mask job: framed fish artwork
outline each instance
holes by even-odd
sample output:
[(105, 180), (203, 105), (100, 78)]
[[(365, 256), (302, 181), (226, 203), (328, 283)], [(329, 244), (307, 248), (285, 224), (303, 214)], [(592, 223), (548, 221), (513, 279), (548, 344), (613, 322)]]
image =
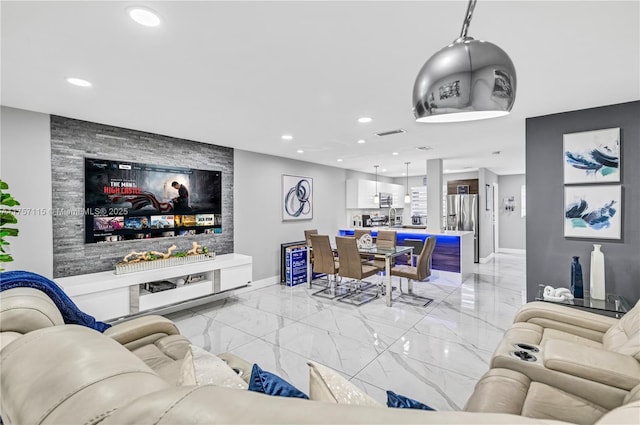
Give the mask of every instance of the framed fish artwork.
[(564, 236), (575, 238), (616, 239), (621, 239), (622, 210), (621, 205), (621, 185), (592, 185), (588, 186), (565, 186), (564, 201)]
[(621, 161), (620, 142), (620, 127), (599, 130), (564, 134), (563, 139), (564, 184), (605, 183), (620, 182), (620, 165)]

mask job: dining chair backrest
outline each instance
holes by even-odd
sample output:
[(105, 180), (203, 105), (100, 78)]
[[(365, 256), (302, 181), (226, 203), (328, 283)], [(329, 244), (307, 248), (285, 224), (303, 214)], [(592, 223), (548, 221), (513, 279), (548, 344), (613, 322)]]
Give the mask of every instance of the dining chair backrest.
[(421, 252), (418, 258), (416, 269), (416, 273), (417, 275), (416, 280), (423, 280), (427, 277), (431, 275), (431, 258), (435, 247), (436, 241), (436, 236), (430, 236), (426, 238), (426, 239)]
[(316, 229), (310, 229), (308, 230), (304, 230), (305, 240), (307, 245), (310, 245), (311, 243), (310, 236), (314, 234), (318, 234), (318, 230)]
[(420, 239), (413, 239), (405, 238), (403, 244), (405, 246), (414, 248), (413, 249), (413, 254), (417, 256), (421, 253), (424, 246), (424, 242)]
[(335, 260), (332, 249), (330, 245), (330, 240), (328, 235), (318, 235), (312, 234), (310, 237), (311, 245), (314, 255), (313, 271), (316, 273), (337, 274), (337, 270)]
[(354, 238), (357, 240), (359, 240), (362, 236), (366, 234), (371, 235), (371, 229), (355, 229), (354, 232)]
[(339, 275), (345, 277), (355, 279), (362, 279), (363, 274), (362, 269), (362, 261), (357, 246), (356, 239), (353, 237), (343, 237), (335, 236), (336, 243), (340, 265)]
[(396, 247), (396, 231), (384, 230), (379, 230), (377, 234), (376, 243), (377, 248), (392, 248)]

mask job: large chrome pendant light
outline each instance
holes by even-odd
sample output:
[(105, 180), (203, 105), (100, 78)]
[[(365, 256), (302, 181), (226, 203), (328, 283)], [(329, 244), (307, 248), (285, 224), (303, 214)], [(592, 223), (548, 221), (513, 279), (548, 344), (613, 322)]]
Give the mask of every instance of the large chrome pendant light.
[(423, 66), (416, 79), (413, 90), (413, 111), (417, 121), (431, 123), (468, 121), (502, 116), (508, 114), (514, 104), (516, 92), (516, 71), (511, 59), (501, 48), (489, 42), (477, 40), (467, 36), (467, 32), (477, 0), (470, 0), (459, 38), (433, 55)]
[(378, 191), (378, 169), (379, 165), (374, 165), (375, 169), (376, 178), (375, 183), (375, 189), (374, 202), (378, 207), (380, 203), (380, 199)]

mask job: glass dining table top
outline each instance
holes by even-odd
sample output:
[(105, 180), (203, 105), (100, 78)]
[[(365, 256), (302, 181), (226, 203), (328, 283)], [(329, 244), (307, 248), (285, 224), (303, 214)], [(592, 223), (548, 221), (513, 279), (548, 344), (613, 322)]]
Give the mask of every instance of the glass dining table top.
[(374, 245), (372, 247), (368, 248), (359, 247), (358, 250), (361, 253), (366, 254), (381, 255), (396, 256), (407, 253), (414, 251), (412, 247), (404, 246), (398, 246), (389, 248), (378, 247)]

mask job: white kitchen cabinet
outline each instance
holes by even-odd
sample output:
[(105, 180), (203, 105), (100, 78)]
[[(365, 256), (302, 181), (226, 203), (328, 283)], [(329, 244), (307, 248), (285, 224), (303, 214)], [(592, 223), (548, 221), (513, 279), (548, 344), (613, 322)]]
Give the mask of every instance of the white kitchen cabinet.
[[(380, 208), (374, 201), (374, 197), (376, 193), (376, 182), (367, 180), (347, 180), (346, 185), (346, 208), (356, 209), (359, 208)], [(380, 183), (378, 183), (378, 191), (380, 191)]]
[[(378, 204), (374, 203), (374, 197), (376, 193), (376, 182), (368, 180), (347, 180), (346, 185), (346, 209), (366, 209), (379, 208)], [(404, 186), (385, 182), (377, 182), (377, 193), (391, 193), (393, 197), (393, 206), (396, 208), (404, 208)]]

